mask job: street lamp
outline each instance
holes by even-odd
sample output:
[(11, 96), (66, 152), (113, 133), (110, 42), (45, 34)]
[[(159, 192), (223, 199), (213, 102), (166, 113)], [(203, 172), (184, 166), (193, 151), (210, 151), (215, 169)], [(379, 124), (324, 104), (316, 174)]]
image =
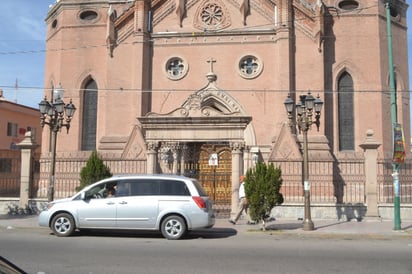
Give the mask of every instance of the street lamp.
[[(304, 215), (303, 230), (314, 230), (314, 225), (311, 219), (310, 202), (310, 187), (309, 176), (308, 153), (308, 149), (307, 132), (313, 123), (317, 126), (317, 130), (319, 131), (320, 121), (320, 114), (323, 103), (318, 94), (316, 100), (309, 91), (307, 95), (300, 95), (300, 101), (296, 105), (289, 94), (284, 103), (288, 116), (291, 129), (297, 124), (299, 131), (303, 133), (303, 172), (304, 200)], [(315, 111), (315, 121), (311, 120)], [(295, 106), (297, 116), (295, 121), (295, 114), (294, 116)]]
[(54, 197), (54, 188), (55, 170), (56, 152), (57, 134), (61, 129), (62, 127), (66, 127), (68, 133), (70, 127), (70, 123), (76, 109), (71, 100), (69, 104), (65, 104), (62, 99), (64, 91), (60, 85), (53, 90), (53, 100), (49, 102), (46, 97), (39, 103), (39, 108), (41, 115), (40, 117), (42, 129), (45, 124), (49, 126), (52, 134), (51, 139), (51, 151), (52, 157), (50, 171), (49, 184), (48, 193), (47, 191), (48, 202), (53, 201)]

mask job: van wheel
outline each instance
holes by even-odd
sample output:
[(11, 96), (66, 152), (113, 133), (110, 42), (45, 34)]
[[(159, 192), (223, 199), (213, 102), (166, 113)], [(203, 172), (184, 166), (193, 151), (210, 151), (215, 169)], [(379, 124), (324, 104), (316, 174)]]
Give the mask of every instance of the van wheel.
[(172, 240), (176, 240), (181, 238), (186, 234), (187, 230), (185, 222), (181, 217), (175, 215), (171, 215), (171, 216), (166, 217), (163, 221), (161, 225), (161, 232), (163, 236), (167, 239)]
[(51, 228), (55, 235), (59, 237), (66, 237), (72, 235), (75, 229), (75, 225), (73, 217), (69, 214), (65, 213), (60, 213), (55, 216), (52, 220), (51, 224)]

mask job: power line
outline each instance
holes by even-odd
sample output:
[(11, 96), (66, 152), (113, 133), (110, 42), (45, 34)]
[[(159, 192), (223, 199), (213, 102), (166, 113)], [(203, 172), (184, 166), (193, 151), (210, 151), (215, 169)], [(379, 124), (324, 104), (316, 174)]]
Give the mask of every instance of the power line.
[[(328, 90), (310, 89), (298, 89), (294, 90), (284, 89), (266, 89), (262, 88), (258, 89), (226, 89), (220, 88), (219, 90), (230, 92), (258, 92), (281, 93), (289, 92), (300, 93), (306, 93), (309, 91), (314, 94), (317, 93), (321, 93), (326, 94), (335, 93), (338, 91), (327, 89)], [(171, 88), (167, 89), (164, 88), (160, 89), (146, 89), (124, 88), (100, 88), (96, 90), (99, 92), (114, 92), (118, 93), (141, 92), (155, 93), (168, 92), (190, 92), (201, 91), (201, 89), (191, 89), (187, 88), (183, 89), (175, 89)], [(385, 89), (379, 90), (374, 89), (372, 90), (363, 90), (355, 90), (351, 93), (390, 93), (390, 89), (386, 90)], [(51, 91), (52, 88), (39, 87), (25, 86), (19, 86), (19, 89), (26, 89), (46, 91)], [(88, 90), (93, 91), (97, 91), (92, 89), (76, 88), (70, 88), (64, 87), (63, 89), (66, 91), (86, 91)], [(0, 83), (0, 88), (12, 89), (16, 88), (14, 86), (2, 85)], [(398, 90), (397, 93), (410, 93), (412, 90)]]

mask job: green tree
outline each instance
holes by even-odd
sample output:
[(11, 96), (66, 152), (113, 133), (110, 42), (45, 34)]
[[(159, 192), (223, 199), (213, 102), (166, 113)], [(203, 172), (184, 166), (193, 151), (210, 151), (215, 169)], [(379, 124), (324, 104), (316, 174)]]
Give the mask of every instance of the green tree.
[(280, 192), (281, 184), (282, 186), (281, 170), (280, 168), (275, 168), (273, 164), (262, 163), (258, 162), (255, 167), (248, 170), (246, 174), (245, 185), (245, 191), (249, 206), (249, 214), (251, 219), (257, 222), (262, 221), (263, 225), (262, 229), (266, 231), (265, 221), (270, 215), (271, 210), (276, 206), (283, 203), (283, 196)]
[(85, 187), (102, 179), (107, 178), (112, 176), (112, 172), (111, 174), (109, 167), (106, 166), (103, 161), (99, 156), (97, 152), (93, 151), (88, 160), (85, 167), (83, 167), (80, 173), (80, 184), (76, 189), (76, 191), (79, 191)]

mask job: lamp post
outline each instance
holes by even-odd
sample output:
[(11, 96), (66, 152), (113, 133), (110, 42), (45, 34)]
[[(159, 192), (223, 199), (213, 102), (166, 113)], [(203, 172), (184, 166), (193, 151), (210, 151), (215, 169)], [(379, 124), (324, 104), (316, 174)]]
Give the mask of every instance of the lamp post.
[[(300, 131), (303, 135), (303, 176), (304, 198), (304, 215), (303, 230), (308, 230), (306, 231), (314, 230), (314, 224), (311, 219), (310, 193), (309, 170), (308, 147), (307, 133), (313, 123), (317, 126), (317, 130), (319, 131), (320, 121), (320, 114), (323, 103), (319, 96), (315, 99), (309, 91), (307, 95), (300, 95), (300, 101), (296, 105), (296, 112), (297, 116), (295, 120), (295, 104), (292, 98), (288, 96), (284, 103), (287, 112), (291, 130), (297, 125)], [(315, 111), (315, 121), (311, 120)]]
[(49, 102), (46, 97), (39, 103), (39, 108), (41, 115), (40, 117), (42, 129), (46, 125), (50, 126), (51, 136), (51, 153), (52, 157), (50, 171), (48, 193), (47, 191), (48, 202), (53, 201), (54, 197), (55, 166), (56, 156), (56, 152), (57, 134), (61, 129), (62, 127), (66, 127), (68, 133), (70, 127), (70, 123), (76, 109), (71, 100), (69, 104), (65, 104), (62, 99), (64, 91), (60, 85), (53, 90), (53, 99)]

